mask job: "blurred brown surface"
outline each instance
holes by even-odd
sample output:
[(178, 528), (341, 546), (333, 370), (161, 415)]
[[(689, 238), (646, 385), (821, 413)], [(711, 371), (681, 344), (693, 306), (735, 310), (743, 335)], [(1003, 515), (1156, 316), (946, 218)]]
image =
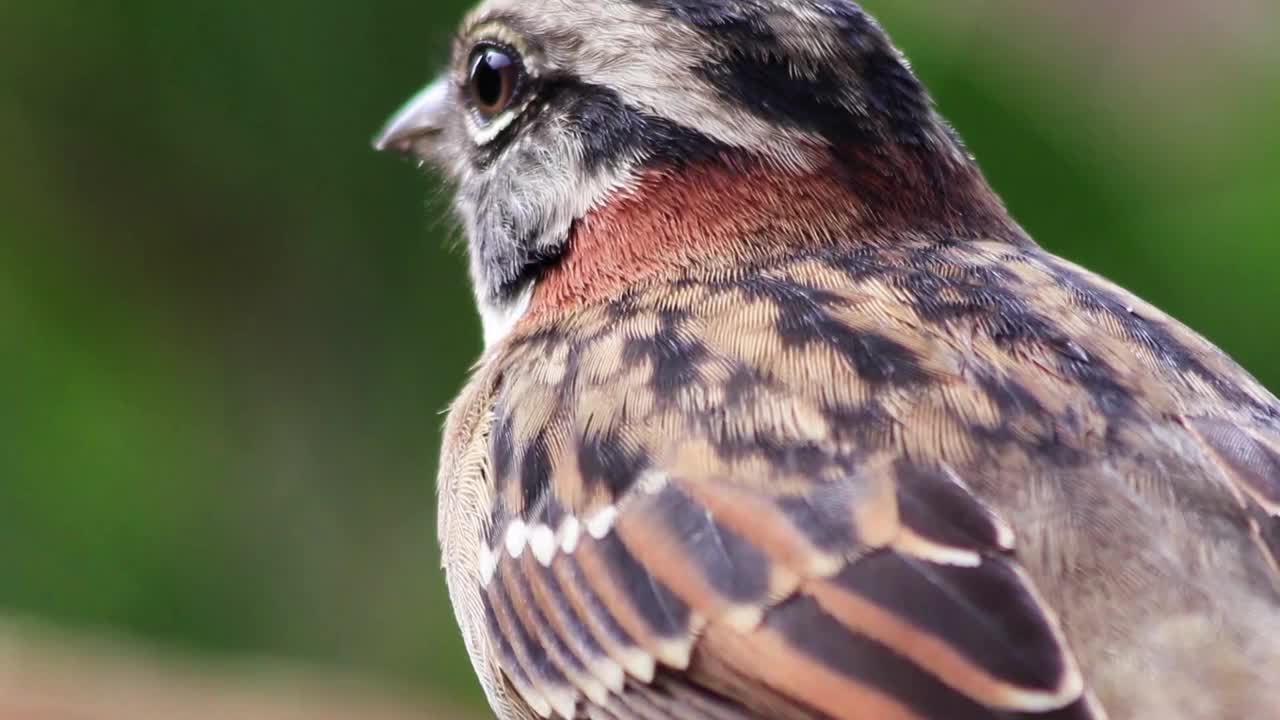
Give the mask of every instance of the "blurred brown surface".
[(38, 629), (0, 623), (0, 720), (332, 720), (467, 720), (480, 718), (446, 703), (414, 698), (318, 671), (272, 662), (211, 665), (108, 641), (88, 643)]

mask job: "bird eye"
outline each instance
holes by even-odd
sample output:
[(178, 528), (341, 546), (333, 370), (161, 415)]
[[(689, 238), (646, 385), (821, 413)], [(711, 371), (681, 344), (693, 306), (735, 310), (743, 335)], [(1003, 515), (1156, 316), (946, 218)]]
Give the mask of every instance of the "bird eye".
[(522, 67), (518, 57), (512, 52), (493, 46), (480, 46), (473, 51), (469, 64), (468, 91), (476, 111), (487, 121), (507, 109), (515, 98), (522, 77)]

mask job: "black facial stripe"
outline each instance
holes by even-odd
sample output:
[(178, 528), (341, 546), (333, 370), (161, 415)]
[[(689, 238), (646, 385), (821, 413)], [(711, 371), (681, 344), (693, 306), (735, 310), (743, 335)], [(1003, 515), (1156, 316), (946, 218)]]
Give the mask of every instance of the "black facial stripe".
[(539, 101), (545, 89), (534, 78), (526, 78), (520, 91), (523, 96), (531, 96), (535, 98), (521, 111), (494, 137), (482, 145), (478, 145), (472, 156), (472, 163), (476, 170), (483, 171), (488, 169), (506, 149), (516, 137), (528, 131), (527, 128), (535, 126), (543, 109), (543, 103)]
[(566, 80), (558, 84), (553, 102), (557, 105), (556, 114), (566, 115), (583, 145), (583, 157), (588, 170), (594, 172), (613, 166), (628, 158), (641, 158), (645, 165), (682, 164), (710, 158), (729, 148), (695, 130), (664, 118), (646, 113), (626, 104), (615, 90), (575, 80)]
[(594, 172), (614, 165), (624, 158), (641, 158), (645, 165), (682, 164), (712, 158), (731, 148), (693, 129), (662, 117), (646, 113), (626, 104), (615, 90), (568, 77), (542, 81), (530, 80), (531, 86), (521, 91), (535, 96), (529, 106), (496, 137), (474, 154), (477, 169), (487, 169), (517, 135), (538, 132), (539, 125), (552, 119), (567, 118), (583, 145), (583, 155), (587, 170)]
[[(815, 5), (847, 43), (848, 53), (842, 57), (797, 57), (794, 50), (783, 44), (765, 19), (767, 13), (778, 9), (776, 4), (721, 0), (631, 0), (638, 5), (662, 11), (703, 31), (713, 47), (725, 48), (721, 53), (713, 53), (698, 70), (726, 99), (771, 122), (819, 134), (835, 146), (890, 140), (906, 145), (920, 145), (929, 141), (928, 129), (934, 122), (929, 99), (922, 85), (901, 60), (884, 35), (853, 1), (836, 0)], [(807, 73), (795, 72), (798, 67), (809, 69)]]

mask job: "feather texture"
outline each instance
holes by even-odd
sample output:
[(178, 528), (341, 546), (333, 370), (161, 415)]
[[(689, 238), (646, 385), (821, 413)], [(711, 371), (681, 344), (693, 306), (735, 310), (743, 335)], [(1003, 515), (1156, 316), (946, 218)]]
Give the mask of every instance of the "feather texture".
[[(484, 625), (496, 649), (484, 671), (542, 717), (917, 718), (1098, 718), (1104, 715), (1086, 677), (1105, 674), (1115, 654), (1140, 656), (1156, 617), (1207, 611), (1227, 628), (1261, 627), (1280, 618), (1274, 593), (1278, 467), (1275, 442), (1280, 404), (1206, 342), (1142, 302), (1031, 246), (923, 241), (874, 250), (819, 250), (758, 262), (710, 263), (651, 281), (552, 321), (527, 322), (488, 356), (473, 382), (485, 407), (457, 406), (454, 416), (492, 418), (463, 463), (443, 468), (442, 492), (454, 493), (457, 477), (486, 476), (496, 493), (475, 536), (445, 535), (445, 545), (473, 543), (492, 560), (482, 576), (452, 565), (450, 582), (474, 582), (484, 603), (463, 612), (463, 625)], [(1266, 616), (1235, 616), (1229, 582), (1265, 599)], [(1194, 555), (1168, 528), (1194, 529)], [(1164, 609), (1158, 616), (1111, 606), (1121, 592), (1127, 608)]]

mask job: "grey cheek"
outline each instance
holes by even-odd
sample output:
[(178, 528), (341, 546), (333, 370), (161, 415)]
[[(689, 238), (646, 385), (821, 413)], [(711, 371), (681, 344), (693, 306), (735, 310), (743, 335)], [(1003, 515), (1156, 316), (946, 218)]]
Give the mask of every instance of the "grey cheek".
[(472, 176), (462, 190), (465, 196), (459, 204), (469, 229), (469, 241), (478, 290), (482, 296), (497, 301), (508, 291), (534, 257), (552, 253), (558, 249), (558, 243), (548, 225), (551, 214), (548, 205), (553, 196), (544, 185), (548, 173), (536, 152), (516, 150), (485, 170), (483, 175)]
[(571, 222), (586, 210), (603, 185), (581, 166), (581, 140), (570, 125), (546, 115), (525, 128), (486, 163), (470, 168), (460, 188), (459, 207), (468, 231), (474, 280), (478, 295), (495, 303), (504, 303), (534, 269), (530, 267), (551, 260), (563, 252)]
[(470, 189), (470, 201), (460, 203), (461, 212), (467, 213), (468, 238), (477, 288), (480, 295), (492, 301), (500, 301), (504, 293), (517, 278), (529, 259), (531, 229), (526, 227), (533, 218), (526, 213), (519, 213), (511, 200), (517, 191), (510, 182), (489, 179), (477, 180)]
[(514, 231), (514, 224), (510, 216), (510, 209), (502, 200), (495, 200), (481, 210), (482, 215), (477, 225), (477, 233), (473, 240), (484, 277), (484, 281), (490, 293), (496, 292), (503, 285), (513, 279), (521, 262), (522, 249), (518, 245)]

